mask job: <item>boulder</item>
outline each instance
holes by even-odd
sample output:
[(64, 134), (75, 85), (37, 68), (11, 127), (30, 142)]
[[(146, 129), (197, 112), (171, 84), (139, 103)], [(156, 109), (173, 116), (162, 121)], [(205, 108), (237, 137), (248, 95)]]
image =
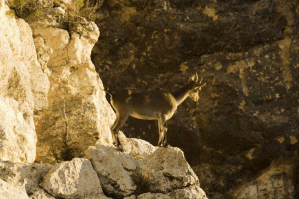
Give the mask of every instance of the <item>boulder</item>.
[(41, 164), (32, 164), (16, 163), (5, 161), (1, 161), (0, 164), (0, 179), (1, 179), (15, 187), (23, 189), (29, 195), (31, 195), (40, 190), (39, 183), (43, 181), (44, 177), (48, 172), (51, 168), (53, 166)]
[(45, 177), (41, 185), (46, 191), (55, 197), (70, 198), (91, 198), (96, 197), (106, 199), (107, 197), (103, 193), (101, 186), (100, 181), (97, 175), (90, 162), (85, 159), (76, 158), (71, 161), (69, 161), (58, 164), (51, 168), (51, 169)]
[(137, 161), (131, 156), (114, 148), (105, 146), (93, 146), (88, 148), (85, 158), (89, 159), (98, 175), (101, 182), (101, 185), (104, 191), (108, 196), (119, 197), (124, 197), (133, 194), (137, 187), (132, 177), (131, 177), (137, 169)]
[(143, 193), (145, 194), (138, 195), (137, 199), (171, 199), (168, 195), (160, 193)]
[(125, 153), (129, 154), (138, 160), (146, 158), (148, 156), (154, 152), (158, 147), (155, 147), (148, 142), (144, 140), (140, 139), (132, 138), (128, 138), (124, 135), (122, 131), (119, 131), (118, 138), (119, 136), (119, 140)]
[(29, 199), (29, 198), (26, 192), (17, 188), (14, 187), (4, 181), (0, 179), (0, 191), (1, 199), (11, 199), (15, 198), (22, 199)]
[(44, 189), (39, 188), (28, 198), (33, 199), (56, 199), (44, 190)]
[(155, 192), (166, 193), (170, 191), (183, 188), (191, 185), (195, 185), (199, 186), (199, 181), (192, 169), (187, 162), (184, 156), (183, 151), (178, 148), (169, 146), (165, 148), (161, 147), (152, 154), (148, 156), (145, 160), (145, 166), (143, 167), (144, 171), (143, 176), (145, 182), (145, 186), (147, 187), (150, 192)]

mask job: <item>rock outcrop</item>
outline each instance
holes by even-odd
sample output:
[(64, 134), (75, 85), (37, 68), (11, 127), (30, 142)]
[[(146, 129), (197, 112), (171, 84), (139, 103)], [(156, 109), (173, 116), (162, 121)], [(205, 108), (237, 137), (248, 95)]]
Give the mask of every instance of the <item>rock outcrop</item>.
[[(199, 181), (197, 177), (185, 159), (183, 153), (180, 149), (171, 147), (165, 148), (160, 148), (154, 151), (146, 157), (137, 160), (126, 151), (121, 152), (113, 147), (105, 146), (102, 145), (89, 147), (84, 158), (77, 158), (54, 165), (14, 163), (8, 162), (0, 162), (0, 178), (4, 188), (1, 191), (6, 194), (8, 199), (12, 198), (18, 194), (24, 198), (29, 197), (32, 199), (45, 198), (49, 199), (62, 198), (106, 199), (111, 198), (127, 198), (125, 199), (141, 198), (145, 199), (152, 198), (187, 199), (207, 199), (204, 191), (200, 188)], [(10, 189), (15, 189), (14, 194), (8, 194)], [(150, 144), (146, 143), (147, 147)]]
[(132, 156), (129, 156), (128, 154), (120, 152), (114, 148), (103, 146), (95, 146), (90, 148), (89, 146), (86, 158), (90, 159), (92, 163), (94, 168), (98, 175), (102, 185), (103, 189), (108, 196), (121, 197), (129, 196), (133, 194), (137, 187), (136, 183), (133, 180), (131, 176), (136, 172), (137, 167), (137, 163)]
[[(37, 161), (44, 162), (53, 163), (57, 161), (70, 160), (75, 157), (80, 157), (84, 156), (84, 152), (88, 146), (96, 144), (108, 145), (112, 143), (110, 131), (110, 126), (115, 116), (110, 106), (105, 99), (105, 94), (103, 85), (90, 59), (91, 50), (98, 38), (100, 33), (98, 27), (93, 23), (69, 11), (70, 4), (76, 4), (76, 2), (58, 2), (54, 3), (50, 1), (47, 5), (41, 1), (42, 9), (38, 10), (39, 14), (35, 12), (26, 15), (25, 19), (31, 27), (37, 51), (38, 60), (42, 66), (43, 71), (49, 75), (50, 88), (47, 94), (47, 106), (41, 111), (36, 113), (34, 116), (38, 140), (37, 147)], [(28, 6), (33, 6), (32, 2), (28, 2)], [(69, 18), (72, 16), (77, 18)], [(68, 26), (64, 26), (67, 22)]]
[(97, 146), (93, 147), (89, 147), (85, 158), (88, 158), (91, 162), (99, 177), (104, 193), (113, 198), (120, 198), (132, 196), (137, 193), (139, 198), (154, 198), (159, 196), (167, 198), (206, 198), (205, 194), (199, 186), (199, 180), (185, 159), (182, 151), (177, 148), (170, 147), (166, 148), (159, 148), (146, 157), (141, 159), (135, 159), (126, 152), (127, 151), (121, 152), (114, 148), (103, 146)]
[(49, 106), (47, 112), (41, 116), (37, 123), (37, 133), (40, 137), (39, 144), (44, 144), (40, 147), (48, 146), (48, 152), (42, 154), (38, 154), (41, 159), (45, 158), (52, 161), (53, 159), (64, 160), (67, 156), (76, 157), (82, 157), (84, 151), (87, 147), (96, 143), (96, 140), (100, 144), (111, 144), (111, 137), (109, 128), (113, 120), (114, 115), (112, 109), (105, 99), (104, 89), (97, 73), (95, 72), (94, 67), (90, 60), (90, 51), (99, 34), (98, 28), (92, 23), (86, 25), (82, 24), (72, 27), (70, 31), (71, 38), (68, 31), (61, 29), (51, 27), (40, 29), (34, 29), (33, 34), (42, 38), (47, 45), (53, 52), (49, 57), (48, 66), (52, 74), (50, 78), (51, 86), (48, 94)]
[(41, 109), (47, 101), (46, 96), (49, 83), (45, 74), (43, 74), (40, 66), (37, 61), (31, 30), (27, 23), (22, 19), (17, 19), (5, 14), (9, 10), (5, 0), (0, 0), (0, 58), (0, 101), (0, 159), (15, 162), (32, 162), (35, 160), (36, 146), (36, 136), (33, 119), (33, 111)]

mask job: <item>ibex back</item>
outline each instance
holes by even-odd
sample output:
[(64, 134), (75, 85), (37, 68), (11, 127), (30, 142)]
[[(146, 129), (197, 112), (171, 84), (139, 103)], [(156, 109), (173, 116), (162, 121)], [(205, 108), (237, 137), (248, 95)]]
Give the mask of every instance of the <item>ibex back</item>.
[(120, 143), (118, 138), (118, 134), (119, 130), (125, 123), (128, 117), (131, 116), (135, 118), (146, 120), (158, 120), (159, 133), (159, 137), (158, 146), (167, 146), (167, 132), (166, 121), (170, 119), (173, 115), (178, 106), (189, 96), (193, 101), (198, 101), (199, 97), (198, 93), (205, 84), (201, 84), (202, 79), (199, 83), (198, 81), (198, 77), (197, 73), (190, 77), (188, 82), (185, 86), (173, 93), (171, 93), (164, 91), (143, 91), (135, 89), (124, 89), (118, 92), (112, 96), (111, 104), (116, 112), (116, 119), (114, 123), (111, 128), (113, 143), (115, 146), (120, 147)]

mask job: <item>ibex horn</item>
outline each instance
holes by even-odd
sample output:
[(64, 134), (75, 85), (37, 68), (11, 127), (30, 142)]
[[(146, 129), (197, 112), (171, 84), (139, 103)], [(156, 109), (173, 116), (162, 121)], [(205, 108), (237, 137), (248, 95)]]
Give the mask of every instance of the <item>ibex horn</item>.
[(201, 88), (207, 84), (205, 83), (201, 86), (199, 87)]
[(202, 77), (199, 83), (201, 83), (203, 79), (203, 77)]

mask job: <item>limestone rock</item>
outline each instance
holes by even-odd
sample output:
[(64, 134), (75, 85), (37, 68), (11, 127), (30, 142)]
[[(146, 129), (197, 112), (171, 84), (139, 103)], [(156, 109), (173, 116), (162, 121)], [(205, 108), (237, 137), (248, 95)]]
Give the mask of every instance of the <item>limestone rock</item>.
[(195, 185), (191, 185), (191, 186), (183, 188), (184, 189), (179, 189), (175, 190), (172, 192), (167, 195), (172, 199), (208, 199), (205, 193), (200, 187)]
[(62, 5), (60, 4), (67, 5), (71, 5), (73, 3), (77, 3), (73, 0), (54, 0), (54, 3), (57, 5)]
[(15, 198), (22, 199), (29, 199), (28, 194), (27, 196), (26, 192), (12, 186), (4, 181), (0, 179), (0, 193), (1, 199), (17, 199)]
[(161, 193), (145, 193), (140, 195), (136, 198), (139, 199), (171, 199), (169, 196)]
[(48, 66), (50, 69), (54, 67), (62, 66), (67, 64), (68, 59), (64, 59), (67, 54), (66, 46), (67, 46), (70, 40), (69, 34), (66, 30), (55, 28), (48, 28), (42, 29), (37, 28), (33, 29), (33, 36), (37, 36), (42, 37), (43, 43), (47, 46), (43, 48), (52, 49), (50, 54), (49, 55), (49, 59)]
[(33, 199), (56, 199), (44, 190), (44, 189), (39, 188), (28, 198)]
[(56, 161), (62, 161), (66, 158), (83, 157), (87, 147), (96, 143), (101, 144), (108, 145), (112, 143), (110, 127), (115, 116), (112, 109), (106, 100), (103, 85), (90, 59), (91, 50), (100, 32), (94, 23), (84, 24), (77, 23), (77, 29), (76, 25), (72, 25), (71, 38), (68, 31), (56, 28), (45, 28), (41, 29), (37, 28), (33, 30), (33, 35), (37, 36), (36, 42), (40, 47), (40, 52), (45, 53), (45, 58), (41, 58), (51, 71), (50, 79), (51, 87), (48, 93), (49, 107), (37, 120), (36, 128), (39, 139), (38, 144), (39, 149), (37, 154), (41, 161), (54, 163)]
[[(96, 24), (92, 22), (88, 22), (85, 18), (82, 18), (80, 22), (81, 23), (75, 24), (77, 25), (72, 24), (70, 28), (70, 32), (73, 36), (74, 33), (76, 33), (85, 38), (88, 39), (90, 44), (92, 44), (93, 45), (89, 48), (88, 49), (89, 53), (88, 53), (90, 57), (91, 50), (94, 44), (97, 42), (100, 35), (100, 32)], [(70, 54), (71, 56), (71, 53)]]
[(260, 174), (257, 178), (250, 182), (243, 185), (238, 189), (234, 193), (234, 198), (239, 199), (244, 199), (259, 198), (263, 199), (270, 198), (275, 198), (279, 199), (288, 198), (295, 198), (295, 191), (293, 182), (290, 180), (290, 176), (292, 176), (292, 169), (290, 164), (286, 162), (282, 163), (276, 161), (271, 164), (270, 168), (267, 169)]
[(9, 9), (3, 0), (1, 0), (0, 7), (0, 22), (1, 26), (0, 31), (0, 52), (1, 59), (0, 64), (0, 74), (1, 78), (0, 83), (1, 108), (0, 112), (1, 144), (0, 154), (1, 160), (10, 160), (14, 162), (33, 162), (36, 154), (36, 135), (34, 131), (33, 115), (33, 111), (39, 111), (48, 107), (47, 95), (49, 87), (48, 77), (43, 71), (36, 58), (36, 53), (31, 30), (27, 23), (22, 19), (17, 19), (5, 13)]
[(135, 195), (131, 195), (133, 196), (124, 197), (124, 199), (136, 199), (136, 196)]
[(92, 162), (93, 167), (96, 171), (98, 175), (101, 182), (102, 187), (105, 193), (109, 196), (118, 197), (122, 197), (131, 195), (136, 190), (137, 186), (133, 180), (131, 176), (137, 169), (137, 162), (133, 157), (114, 148), (105, 146), (93, 146), (89, 147), (86, 153), (86, 157)]
[(55, 197), (72, 198), (85, 198), (91, 197), (108, 198), (103, 195), (103, 193), (100, 182), (97, 176), (97, 174), (93, 169), (91, 164), (88, 160), (76, 158), (71, 161), (61, 163), (54, 166), (48, 173), (45, 177), (43, 182), (41, 186)]
[(11, 46), (12, 51), (16, 59), (20, 60), (27, 68), (30, 75), (30, 83), (31, 89), (33, 93), (35, 110), (40, 110), (47, 106), (47, 94), (49, 87), (49, 82), (47, 76), (43, 73), (39, 64), (36, 58), (36, 52), (34, 44), (32, 37), (32, 33), (30, 28), (28, 24), (22, 19), (18, 19), (5, 15), (2, 19), (7, 19), (2, 27), (4, 31), (8, 31), (8, 27), (10, 29), (9, 33), (5, 33)]
[(28, 195), (30, 195), (39, 190), (39, 183), (40, 183), (51, 168), (52, 167), (48, 165), (30, 164), (19, 163), (5, 162), (0, 162), (0, 179), (1, 179), (10, 184), (16, 187), (22, 188), (26, 191)]
[(122, 133), (124, 132), (119, 131), (119, 139), (122, 146), (124, 150), (124, 152), (129, 154), (135, 158), (137, 160), (146, 158), (146, 157), (154, 152), (158, 147), (155, 147), (146, 141), (142, 140), (143, 139), (130, 138), (126, 138), (126, 136)]
[(34, 29), (47, 28), (55, 27), (59, 28), (63, 28), (63, 24), (62, 21), (66, 16), (66, 10), (61, 7), (56, 7), (52, 8), (51, 6), (51, 2), (47, 2), (49, 3), (46, 3), (44, 8), (40, 8), (26, 16), (25, 20), (29, 23), (30, 27), (34, 30)]
[(40, 64), (37, 60), (37, 58), (35, 46), (33, 41), (32, 34), (31, 30), (28, 24), (22, 19), (18, 19), (17, 22), (20, 32), (20, 45), (22, 46), (21, 51), (21, 55), (20, 62), (21, 60), (23, 64), (24, 63), (27, 68), (30, 75), (30, 84), (34, 99), (34, 111), (37, 111), (48, 108), (48, 102), (47, 95), (50, 85), (47, 74), (42, 69)]
[[(20, 103), (13, 99), (14, 98), (0, 96), (0, 144), (0, 159), (3, 160), (17, 162), (33, 162), (35, 159), (35, 149), (36, 137), (33, 125), (32, 114), (32, 109), (30, 105), (26, 102)], [(19, 76), (20, 79), (23, 76)]]
[(43, 71), (49, 76), (51, 75), (50, 71), (47, 66), (48, 60), (49, 62), (50, 57), (49, 55), (53, 53), (53, 52), (52, 48), (48, 47), (45, 43), (45, 40), (40, 36), (36, 36), (34, 39), (34, 43), (36, 48), (37, 58), (37, 59), (41, 66)]
[(168, 146), (166, 149), (162, 147), (158, 149), (152, 154), (145, 159), (146, 168), (143, 174), (144, 180), (146, 182), (146, 186), (150, 192), (160, 192), (165, 193), (176, 189), (180, 189), (191, 185), (195, 185), (199, 186), (199, 182), (197, 177), (185, 159), (183, 152), (179, 149), (175, 147)]

